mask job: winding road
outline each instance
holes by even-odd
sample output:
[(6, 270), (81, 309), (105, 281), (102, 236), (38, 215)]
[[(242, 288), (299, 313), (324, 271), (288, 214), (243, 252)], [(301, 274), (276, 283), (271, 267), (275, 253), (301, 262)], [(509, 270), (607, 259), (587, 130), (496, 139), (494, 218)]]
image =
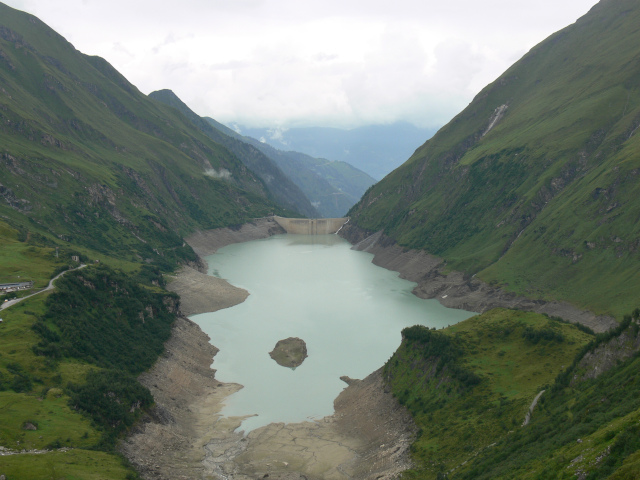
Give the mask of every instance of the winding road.
[(39, 294), (45, 291), (52, 290), (54, 287), (54, 282), (59, 278), (68, 272), (81, 269), (87, 266), (86, 264), (83, 264), (73, 269), (63, 271), (52, 279), (50, 281), (47, 287), (39, 291), (24, 297), (18, 298), (4, 302), (0, 306), (0, 311), (10, 307), (22, 301), (31, 297)]

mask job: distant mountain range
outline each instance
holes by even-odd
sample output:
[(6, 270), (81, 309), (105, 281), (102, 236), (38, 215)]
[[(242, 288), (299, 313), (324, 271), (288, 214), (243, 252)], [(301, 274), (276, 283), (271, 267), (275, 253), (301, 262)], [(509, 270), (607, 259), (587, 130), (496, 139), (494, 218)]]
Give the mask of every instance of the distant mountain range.
[[(163, 90), (150, 93), (149, 97), (175, 108), (187, 117), (195, 127), (215, 142), (225, 147), (253, 172), (261, 178), (274, 199), (282, 206), (311, 218), (319, 216), (318, 212), (311, 204), (309, 200), (296, 184), (290, 180), (274, 162), (260, 151), (248, 143), (228, 135), (215, 128), (205, 119), (198, 116), (170, 90)], [(349, 207), (356, 202), (356, 198)]]
[(235, 126), (235, 130), (242, 135), (255, 138), (279, 150), (301, 152), (313, 157), (346, 162), (379, 180), (399, 166), (414, 153), (414, 151), (435, 133), (436, 129), (419, 128), (407, 122), (398, 122), (393, 124), (365, 126), (348, 130), (343, 129), (322, 127), (294, 128), (282, 131), (275, 129)]
[(309, 155), (295, 151), (281, 150), (255, 138), (242, 135), (211, 118), (207, 118), (208, 122), (221, 132), (256, 148), (279, 166), (282, 170), (305, 194), (323, 217), (341, 217), (345, 215), (349, 208), (355, 204), (369, 187), (377, 181), (363, 171), (344, 161), (328, 160), (324, 158), (315, 158)]
[(170, 90), (151, 92), (150, 97), (177, 109), (189, 119), (197, 129), (219, 144), (224, 146), (252, 171), (260, 177), (273, 197), (280, 205), (309, 217), (323, 217), (328, 218), (344, 216), (350, 207), (357, 202), (368, 187), (376, 182), (373, 178), (345, 162), (317, 159), (298, 152), (288, 151), (281, 151), (250, 137), (244, 137), (211, 118), (199, 117)]

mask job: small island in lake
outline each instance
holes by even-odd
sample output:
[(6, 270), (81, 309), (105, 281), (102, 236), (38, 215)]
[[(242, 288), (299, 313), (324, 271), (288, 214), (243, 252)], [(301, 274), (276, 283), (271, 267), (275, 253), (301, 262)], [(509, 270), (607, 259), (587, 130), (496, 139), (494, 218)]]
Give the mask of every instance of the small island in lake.
[(295, 337), (290, 337), (286, 339), (278, 341), (274, 349), (269, 354), (278, 364), (285, 367), (294, 368), (302, 364), (307, 355), (306, 343), (302, 339)]

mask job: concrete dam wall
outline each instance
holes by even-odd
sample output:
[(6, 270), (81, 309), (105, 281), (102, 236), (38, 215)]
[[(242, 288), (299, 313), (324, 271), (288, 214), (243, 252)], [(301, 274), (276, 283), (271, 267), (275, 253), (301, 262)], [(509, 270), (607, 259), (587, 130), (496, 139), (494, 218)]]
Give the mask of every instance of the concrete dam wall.
[(349, 218), (327, 218), (311, 219), (289, 218), (274, 216), (274, 220), (288, 233), (293, 234), (314, 235), (335, 234), (344, 224), (348, 222)]

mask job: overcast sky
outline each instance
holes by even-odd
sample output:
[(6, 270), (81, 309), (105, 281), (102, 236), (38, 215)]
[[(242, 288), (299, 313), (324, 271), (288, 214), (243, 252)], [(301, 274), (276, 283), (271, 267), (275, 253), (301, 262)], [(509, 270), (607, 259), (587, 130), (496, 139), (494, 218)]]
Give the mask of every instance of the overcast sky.
[(349, 127), (405, 120), (424, 127), (442, 126), (470, 102), (474, 95), (540, 41), (584, 15), (597, 1), (586, 0), (366, 0), (1, 0), (9, 5), (36, 15), (86, 54), (103, 56), (144, 93), (169, 87), (197, 113), (228, 124), (233, 122), (257, 127), (326, 126)]

